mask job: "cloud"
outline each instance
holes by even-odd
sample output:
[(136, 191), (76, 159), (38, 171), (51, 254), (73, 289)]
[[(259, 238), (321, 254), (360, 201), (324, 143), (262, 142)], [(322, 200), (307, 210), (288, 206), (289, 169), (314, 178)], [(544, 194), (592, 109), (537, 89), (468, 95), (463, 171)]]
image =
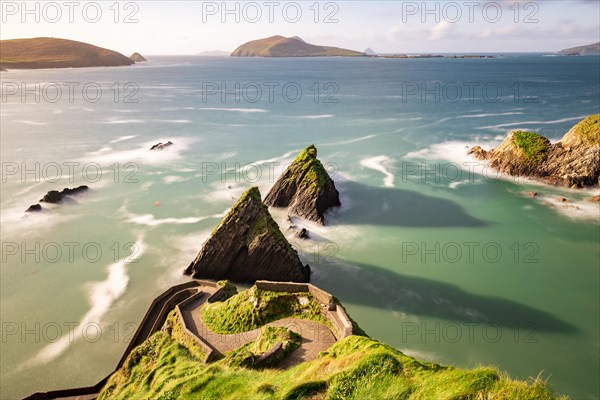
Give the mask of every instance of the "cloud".
[(443, 39), (447, 36), (451, 29), (453, 25), (450, 22), (446, 21), (441, 21), (441, 22), (434, 26), (430, 31), (429, 40), (436, 40)]

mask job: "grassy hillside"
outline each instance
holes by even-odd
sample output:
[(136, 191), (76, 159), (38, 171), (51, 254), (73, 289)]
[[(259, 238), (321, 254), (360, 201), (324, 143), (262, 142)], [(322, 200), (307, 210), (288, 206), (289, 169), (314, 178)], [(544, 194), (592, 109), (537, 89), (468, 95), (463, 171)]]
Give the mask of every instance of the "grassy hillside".
[[(176, 399), (250, 399), (254, 400), (281, 399), (395, 399), (417, 400), (450, 399), (535, 399), (539, 400), (556, 399), (543, 382), (536, 378), (526, 382), (513, 380), (494, 368), (482, 367), (469, 370), (443, 366), (414, 359), (393, 348), (368, 337), (354, 335), (337, 342), (317, 358), (288, 369), (267, 369), (257, 370), (244, 366), (246, 357), (257, 355), (277, 341), (285, 342), (289, 352), (297, 346), (297, 338), (284, 330), (267, 330), (253, 342), (226, 355), (223, 359), (206, 365), (186, 347), (189, 341), (181, 339), (179, 330), (171, 329), (157, 333), (131, 353), (121, 370), (112, 376), (101, 392), (100, 399), (150, 398), (163, 400)], [(255, 297), (246, 291), (221, 304), (221, 311), (234, 315), (234, 308), (261, 308)], [(264, 292), (264, 296), (275, 298), (275, 293)]]
[(117, 66), (130, 65), (134, 63), (131, 59), (117, 52), (85, 43), (63, 39), (40, 37), (42, 38), (4, 40), (0, 41), (0, 67), (6, 69), (63, 68), (76, 67)]
[(240, 46), (231, 54), (231, 56), (242, 57), (307, 57), (330, 56), (365, 56), (365, 54), (360, 52), (341, 48), (308, 44), (298, 37), (292, 37), (288, 38), (281, 36), (272, 36), (272, 37), (251, 41)]

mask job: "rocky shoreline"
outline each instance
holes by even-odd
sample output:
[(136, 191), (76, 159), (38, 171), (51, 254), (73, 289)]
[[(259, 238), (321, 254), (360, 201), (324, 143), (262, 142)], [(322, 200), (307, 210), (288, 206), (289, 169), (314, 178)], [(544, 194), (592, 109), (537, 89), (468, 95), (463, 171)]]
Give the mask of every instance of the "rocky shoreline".
[(467, 153), (480, 160), (487, 161), (492, 168), (508, 175), (528, 177), (552, 185), (566, 187), (574, 189), (600, 187), (600, 113), (588, 117), (578, 123), (557, 142), (553, 144), (546, 138), (536, 133), (517, 130), (510, 133), (499, 147), (489, 150), (485, 150), (479, 146), (474, 146)]

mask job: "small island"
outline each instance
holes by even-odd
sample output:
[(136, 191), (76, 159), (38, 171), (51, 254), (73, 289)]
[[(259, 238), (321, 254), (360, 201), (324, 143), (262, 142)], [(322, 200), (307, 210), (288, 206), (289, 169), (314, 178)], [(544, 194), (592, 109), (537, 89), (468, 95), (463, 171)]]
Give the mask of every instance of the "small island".
[(137, 51), (130, 56), (130, 59), (136, 63), (139, 62), (146, 62), (147, 60), (146, 58), (139, 53)]
[(115, 51), (85, 43), (71, 40), (46, 37), (38, 37), (40, 38), (0, 40), (0, 69), (31, 69), (54, 68), (67, 68), (122, 66), (133, 65), (134, 61), (122, 54)]
[(367, 56), (365, 53), (341, 48), (309, 44), (297, 36), (287, 38), (282, 36), (273, 36), (267, 38), (251, 41), (240, 46), (230, 54), (233, 57), (335, 57), (357, 57)]
[(598, 187), (600, 183), (600, 113), (588, 117), (578, 123), (556, 143), (552, 144), (547, 138), (536, 133), (518, 130), (510, 132), (506, 139), (497, 148), (487, 151), (478, 146), (471, 148), (468, 153), (481, 160), (486, 160), (492, 168), (512, 176), (523, 176), (533, 178), (549, 184), (571, 188)]

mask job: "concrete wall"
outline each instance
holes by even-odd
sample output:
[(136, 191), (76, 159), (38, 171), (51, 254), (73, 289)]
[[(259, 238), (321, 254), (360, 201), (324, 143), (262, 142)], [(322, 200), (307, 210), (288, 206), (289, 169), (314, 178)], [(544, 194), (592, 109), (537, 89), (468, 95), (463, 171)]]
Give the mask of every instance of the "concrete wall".
[(324, 316), (330, 321), (334, 328), (334, 334), (338, 340), (344, 338), (353, 334), (352, 322), (351, 321), (341, 306), (336, 305), (333, 296), (327, 292), (311, 284), (302, 283), (284, 282), (256, 281), (256, 288), (269, 291), (294, 293), (297, 292), (310, 292), (313, 296), (325, 309)]
[(262, 290), (280, 292), (309, 292), (309, 284), (304, 283), (284, 282), (280, 282), (266, 281), (262, 280), (260, 281), (256, 281), (255, 285), (258, 289)]
[(197, 336), (189, 329), (185, 320), (182, 315), (181, 308), (201, 297), (207, 293), (199, 292), (180, 303), (174, 308), (176, 309), (179, 321), (185, 333), (193, 338), (196, 342), (202, 349), (206, 355), (204, 361), (205, 362), (209, 361), (215, 357), (215, 352), (213, 348), (206, 342), (201, 338)]

